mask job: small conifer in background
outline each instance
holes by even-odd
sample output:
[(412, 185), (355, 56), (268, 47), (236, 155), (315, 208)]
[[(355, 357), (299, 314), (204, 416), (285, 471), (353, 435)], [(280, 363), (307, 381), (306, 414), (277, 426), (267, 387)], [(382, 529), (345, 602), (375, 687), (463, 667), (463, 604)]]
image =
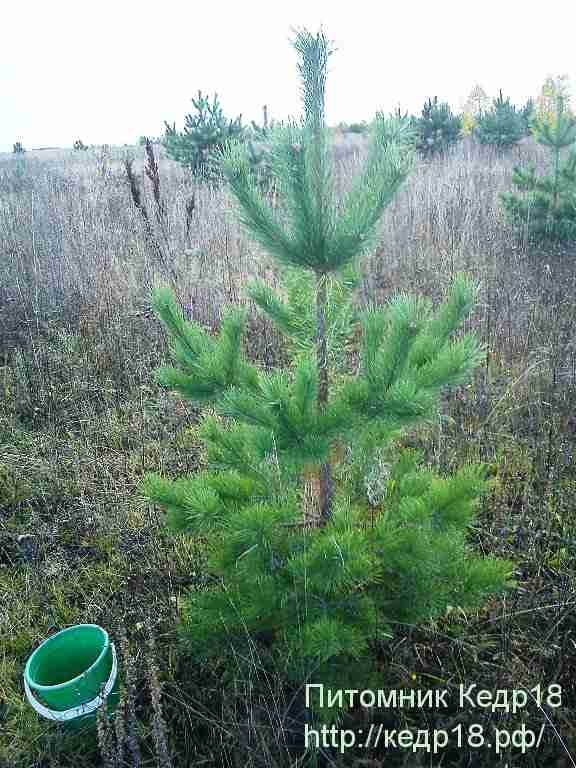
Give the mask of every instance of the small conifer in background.
[(273, 180), (271, 172), (270, 159), (270, 145), (271, 132), (275, 130), (280, 124), (273, 120), (269, 120), (268, 113), (268, 107), (264, 104), (263, 111), (263, 120), (261, 125), (253, 120), (250, 126), (245, 132), (244, 136), (250, 163), (251, 169), (259, 186), (262, 191), (270, 191), (273, 186)]
[(522, 116), (511, 103), (509, 98), (504, 99), (501, 89), (498, 96), (493, 102), (492, 109), (483, 113), (477, 123), (475, 134), (480, 143), (496, 146), (500, 149), (509, 149), (518, 143), (525, 133), (525, 122)]
[(520, 113), (523, 123), (523, 127), (524, 135), (526, 136), (530, 135), (532, 122), (535, 117), (535, 105), (534, 100), (530, 98), (521, 109)]
[(453, 114), (448, 103), (438, 103), (438, 96), (433, 99), (428, 99), (422, 110), (421, 117), (412, 121), (417, 133), (417, 147), (424, 157), (429, 157), (443, 152), (458, 141), (462, 128), (462, 121), (460, 117)]
[[(411, 169), (413, 136), (407, 120), (376, 115), (364, 168), (342, 200), (335, 199), (324, 109), (327, 68), (331, 47), (324, 34), (298, 30), (295, 37), (303, 95), (304, 119), (274, 132), (271, 161), (281, 207), (274, 211), (258, 189), (244, 143), (229, 144), (221, 164), (247, 231), (286, 271), (285, 291), (278, 293), (265, 283), (252, 284), (249, 295), (289, 342), (291, 367), (263, 372), (244, 355), (244, 310), (228, 311), (215, 338), (187, 319), (168, 288), (156, 287), (152, 303), (168, 334), (175, 365), (158, 370), (157, 381), (208, 410), (199, 432), (205, 443), (208, 468), (194, 475), (175, 479), (149, 474), (140, 485), (143, 496), (165, 509), (169, 526), (206, 541), (213, 582), (189, 594), (183, 622), (192, 658), (199, 660), (233, 650), (268, 649), (291, 679), (337, 685), (368, 685), (378, 644), (392, 637), (397, 622), (421, 623), (442, 615), (448, 606), (474, 607), (505, 585), (511, 564), (473, 552), (465, 537), (487, 480), (483, 466), (467, 466), (451, 477), (441, 477), (427, 467), (418, 453), (401, 447), (400, 438), (407, 429), (436, 419), (443, 389), (465, 383), (483, 355), (474, 334), (458, 332), (475, 302), (475, 288), (461, 276), (455, 280), (444, 303), (435, 309), (427, 298), (400, 293), (383, 305), (357, 311), (353, 299), (363, 258), (377, 242), (377, 223)], [(350, 362), (346, 350), (360, 337), (355, 361)]]
[(200, 179), (213, 181), (219, 179), (220, 171), (217, 161), (218, 154), (228, 140), (242, 136), (243, 130), (241, 115), (233, 120), (225, 117), (217, 93), (211, 100), (199, 90), (197, 97), (192, 99), (195, 113), (186, 115), (183, 132), (178, 131), (175, 126), (165, 122), (165, 134), (163, 142), (168, 156), (190, 169)]
[[(534, 165), (514, 169), (512, 180), (517, 190), (524, 194), (504, 193), (502, 197), (503, 204), (510, 221), (530, 239), (537, 241), (546, 240), (568, 241), (576, 239), (576, 118), (566, 110), (565, 98), (558, 95), (554, 117), (547, 113), (532, 120), (532, 131), (538, 142), (550, 151), (552, 164), (552, 175), (538, 177)], [(570, 149), (567, 156), (563, 161), (561, 154), (563, 149)]]

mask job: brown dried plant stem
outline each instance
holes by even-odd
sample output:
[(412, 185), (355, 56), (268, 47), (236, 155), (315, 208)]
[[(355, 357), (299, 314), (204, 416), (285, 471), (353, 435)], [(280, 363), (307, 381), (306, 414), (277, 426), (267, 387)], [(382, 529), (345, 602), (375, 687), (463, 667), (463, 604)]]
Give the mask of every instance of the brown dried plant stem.
[[(174, 268), (169, 262), (163, 248), (158, 241), (146, 205), (142, 196), (139, 183), (133, 168), (133, 158), (128, 156), (124, 158), (124, 167), (129, 186), (133, 204), (140, 214), (144, 223), (148, 244), (156, 260), (161, 266), (164, 272), (169, 278), (176, 294), (180, 297), (178, 290), (178, 277)], [(147, 151), (148, 162), (145, 168), (146, 174), (152, 183), (158, 222), (162, 228), (164, 221), (164, 204), (160, 196), (158, 168), (150, 145)]]

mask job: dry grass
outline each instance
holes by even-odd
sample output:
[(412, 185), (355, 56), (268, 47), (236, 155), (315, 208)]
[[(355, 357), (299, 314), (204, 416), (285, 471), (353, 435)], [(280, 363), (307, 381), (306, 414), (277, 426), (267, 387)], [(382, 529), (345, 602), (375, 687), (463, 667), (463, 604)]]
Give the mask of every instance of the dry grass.
[[(164, 214), (153, 216), (157, 201), (146, 173), (144, 148), (137, 148), (133, 167), (151, 225), (133, 204), (120, 150), (26, 154), (20, 176), (11, 156), (0, 158), (0, 598), (6, 600), (0, 667), (0, 765), (77, 766), (79, 746), (60, 742), (48, 727), (31, 721), (19, 688), (20, 669), (31, 647), (50, 631), (80, 619), (128, 626), (134, 640), (153, 617), (157, 663), (153, 702), (144, 692), (136, 702), (144, 764), (155, 766), (170, 751), (173, 765), (296, 765), (300, 733), (293, 733), (297, 696), (255, 660), (240, 661), (232, 699), (220, 668), (197, 669), (175, 648), (174, 619), (182, 591), (202, 575), (201, 556), (184, 541), (167, 536), (154, 513), (133, 497), (141, 473), (153, 469), (175, 474), (195, 470), (203, 460), (192, 429), (195, 411), (154, 388), (150, 373), (166, 354), (165, 341), (149, 311), (149, 289), (156, 279), (174, 280), (189, 315), (213, 328), (226, 304), (243, 300), (243, 286), (253, 274), (275, 279), (270, 263), (241, 234), (227, 192), (195, 187), (187, 173), (161, 154), (158, 165)], [(550, 712), (569, 749), (575, 749), (576, 670), (574, 462), (576, 353), (576, 249), (534, 253), (505, 224), (499, 202), (515, 162), (547, 162), (540, 149), (529, 141), (505, 156), (464, 141), (447, 157), (420, 163), (381, 222), (381, 246), (368, 261), (359, 301), (381, 300), (400, 288), (440, 297), (455, 272), (463, 269), (481, 282), (481, 302), (471, 322), (486, 343), (486, 360), (471, 386), (450, 397), (436, 431), (411, 436), (435, 466), (445, 470), (479, 458), (492, 466), (496, 484), (471, 538), (478, 547), (516, 559), (518, 588), (476, 616), (452, 615), (440, 626), (416, 629), (402, 626), (383, 663), (382, 686), (404, 687), (415, 673), (420, 685), (454, 686), (463, 680), (488, 688), (557, 683), (564, 685), (564, 707)], [(568, 766), (566, 752), (550, 728), (542, 750), (507, 757), (510, 766)], [(249, 354), (267, 365), (277, 360), (277, 337), (267, 325), (252, 317)], [(335, 143), (338, 188), (344, 190), (364, 151), (362, 138)], [(443, 727), (456, 712), (403, 712), (389, 715), (396, 726)], [(496, 766), (493, 752), (451, 751), (444, 766)], [(464, 722), (496, 723), (494, 713), (463, 713)], [(164, 714), (158, 710), (158, 676), (164, 676)], [(526, 722), (541, 725), (542, 713), (531, 709)], [(389, 765), (404, 765), (402, 754), (389, 754)], [(167, 723), (168, 747), (157, 725)], [(154, 744), (162, 743), (163, 757), (156, 756)], [(95, 751), (84, 763), (97, 766)]]

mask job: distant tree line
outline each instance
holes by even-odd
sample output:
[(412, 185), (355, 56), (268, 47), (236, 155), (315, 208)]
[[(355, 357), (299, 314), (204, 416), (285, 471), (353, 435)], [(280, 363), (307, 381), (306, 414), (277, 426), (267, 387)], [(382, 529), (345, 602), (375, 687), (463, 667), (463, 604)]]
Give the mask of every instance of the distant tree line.
[[(514, 106), (501, 90), (492, 101), (480, 85), (476, 85), (470, 93), (461, 114), (454, 114), (449, 104), (434, 96), (426, 100), (419, 116), (410, 116), (397, 107), (396, 117), (408, 118), (414, 134), (416, 145), (422, 157), (432, 157), (443, 153), (465, 136), (473, 136), (478, 142), (505, 150), (514, 146), (524, 137), (536, 132), (535, 121), (552, 121), (555, 112), (557, 96), (561, 96), (566, 106), (568, 102), (567, 77), (547, 78), (537, 99), (530, 99), (521, 107)], [(217, 94), (210, 98), (199, 90), (197, 96), (192, 99), (193, 111), (185, 116), (183, 130), (177, 129), (175, 123), (165, 122), (165, 133), (162, 141), (169, 157), (186, 166), (199, 178), (213, 181), (221, 178), (218, 159), (226, 143), (231, 139), (241, 139), (249, 142), (252, 165), (261, 177), (267, 175), (265, 150), (269, 131), (279, 126), (268, 120), (267, 107), (263, 112), (264, 118), (261, 126), (253, 121), (248, 125), (243, 124), (241, 114), (232, 119), (225, 114)], [(338, 124), (338, 131), (345, 133), (367, 133), (372, 125), (364, 121)]]
[[(576, 118), (570, 109), (570, 97), (567, 76), (546, 79), (536, 99), (530, 99), (521, 107), (515, 106), (502, 90), (491, 100), (480, 85), (474, 85), (460, 114), (455, 114), (448, 103), (435, 96), (426, 99), (419, 116), (410, 115), (397, 107), (395, 117), (405, 122), (411, 133), (414, 145), (422, 159), (427, 160), (443, 155), (465, 137), (471, 137), (480, 144), (492, 146), (502, 153), (509, 150), (530, 134), (551, 152), (553, 175), (538, 178), (533, 167), (515, 169), (512, 181), (520, 195), (509, 193), (503, 197), (503, 204), (510, 221), (531, 238), (576, 239)], [(222, 182), (221, 157), (230, 140), (239, 140), (246, 145), (250, 171), (260, 188), (271, 188), (273, 175), (271, 151), (273, 134), (291, 129), (289, 124), (269, 120), (268, 109), (264, 105), (262, 123), (243, 124), (242, 115), (231, 118), (226, 115), (217, 94), (211, 98), (199, 90), (192, 102), (194, 110), (185, 116), (183, 130), (177, 129), (176, 124), (165, 122), (164, 136), (153, 141), (142, 135), (138, 143), (144, 146), (151, 141), (162, 143), (168, 156), (189, 169), (199, 181), (215, 184)], [(337, 130), (343, 133), (363, 134), (371, 131), (373, 122), (339, 123)], [(14, 155), (23, 155), (25, 150), (21, 140), (13, 144)], [(72, 147), (79, 152), (89, 149), (81, 139), (76, 139)], [(564, 161), (562, 150), (570, 150)]]

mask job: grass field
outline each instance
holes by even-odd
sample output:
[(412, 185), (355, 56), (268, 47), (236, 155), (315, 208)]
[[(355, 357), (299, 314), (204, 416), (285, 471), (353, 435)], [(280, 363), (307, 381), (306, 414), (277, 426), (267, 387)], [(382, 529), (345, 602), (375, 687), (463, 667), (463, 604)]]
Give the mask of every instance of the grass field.
[[(163, 212), (160, 216), (144, 168), (144, 149), (130, 149), (148, 220), (134, 204), (122, 160), (125, 149), (26, 153), (23, 159), (0, 157), (0, 766), (301, 766), (303, 726), (295, 692), (255, 658), (232, 673), (218, 665), (196, 666), (179, 643), (177, 629), (181, 596), (206, 578), (201, 546), (164, 530), (160, 513), (137, 498), (135, 485), (151, 469), (175, 476), (202, 466), (203, 454), (195, 435), (196, 411), (153, 385), (152, 370), (168, 357), (164, 337), (149, 308), (149, 290), (156, 280), (172, 282), (189, 316), (216, 329), (223, 306), (243, 300), (244, 283), (256, 274), (274, 281), (273, 264), (242, 235), (226, 191), (197, 187), (187, 172), (159, 153), (159, 177)], [(383, 218), (379, 248), (367, 262), (358, 302), (383, 301), (397, 290), (417, 291), (439, 300), (455, 272), (464, 270), (481, 284), (481, 300), (470, 322), (485, 343), (485, 361), (471, 384), (449, 395), (435, 429), (415, 432), (409, 439), (423, 448), (430, 465), (444, 472), (476, 459), (489, 463), (494, 483), (469, 540), (474, 547), (515, 560), (517, 587), (475, 615), (454, 610), (437, 624), (418, 628), (399, 626), (382, 667), (382, 688), (476, 685), (491, 690), (561, 684), (564, 697), (560, 708), (529, 706), (521, 712), (401, 710), (388, 714), (389, 728), (448, 728), (479, 723), (488, 729), (546, 728), (540, 747), (497, 756), (492, 749), (449, 749), (442, 763), (411, 753), (389, 752), (386, 766), (571, 766), (576, 748), (576, 467), (576, 245), (547, 250), (532, 248), (505, 223), (498, 195), (511, 187), (512, 166), (530, 160), (545, 169), (543, 150), (529, 140), (504, 155), (465, 139), (448, 156), (419, 164)], [(24, 699), (21, 677), (27, 655), (51, 632), (77, 622), (97, 622), (111, 629), (121, 650), (126, 696), (115, 733), (102, 725), (97, 735), (78, 740), (37, 718)], [(281, 359), (282, 349), (274, 331), (252, 312), (248, 340), (250, 356), (268, 366)], [(336, 138), (337, 188), (344, 190), (365, 152), (362, 138)], [(381, 766), (377, 756), (369, 752), (333, 758), (333, 765)], [(364, 727), (358, 713), (350, 714), (351, 727)]]

